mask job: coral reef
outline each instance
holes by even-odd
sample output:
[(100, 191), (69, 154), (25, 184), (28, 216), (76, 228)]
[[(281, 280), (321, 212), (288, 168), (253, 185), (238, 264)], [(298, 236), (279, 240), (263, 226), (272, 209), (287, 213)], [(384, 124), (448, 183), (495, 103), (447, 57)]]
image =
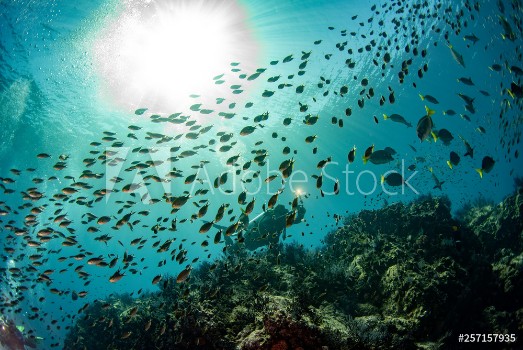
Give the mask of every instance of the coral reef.
[[(258, 253), (236, 250), (211, 263), (204, 263), (192, 273), (188, 282), (177, 285), (174, 278), (165, 279), (159, 292), (148, 294), (136, 299), (120, 298), (92, 304), (86, 311), (86, 316), (76, 322), (67, 338), (65, 348), (111, 349), (130, 348), (186, 349), (295, 350), (320, 349), (418, 349), (459, 348), (458, 335), (462, 333), (510, 333), (520, 339), (523, 334), (523, 189), (497, 205), (471, 206), (462, 221), (452, 218), (449, 198), (423, 197), (409, 204), (394, 204), (379, 210), (363, 211), (346, 219), (344, 225), (325, 237), (323, 246), (314, 251), (308, 250), (297, 244), (281, 244)], [(505, 343), (503, 348), (511, 348), (511, 344)]]

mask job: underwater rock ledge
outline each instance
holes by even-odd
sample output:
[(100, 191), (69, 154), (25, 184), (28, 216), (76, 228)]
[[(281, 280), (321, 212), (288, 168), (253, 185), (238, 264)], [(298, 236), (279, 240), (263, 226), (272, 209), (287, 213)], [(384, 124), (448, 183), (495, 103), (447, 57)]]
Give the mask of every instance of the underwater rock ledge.
[[(193, 271), (187, 283), (177, 284), (174, 277), (166, 279), (160, 286), (160, 291), (134, 299), (127, 295), (115, 296), (108, 300), (93, 303), (78, 317), (65, 342), (65, 349), (263, 349), (271, 350), (342, 349), (417, 349), (460, 348), (457, 338), (460, 333), (515, 333), (518, 340), (523, 339), (523, 189), (496, 206), (469, 207), (461, 220), (452, 218), (449, 198), (422, 197), (409, 204), (393, 204), (378, 210), (365, 210), (345, 220), (344, 226), (325, 236), (324, 246), (313, 252), (295, 244), (281, 244), (271, 250), (255, 254), (242, 251), (224, 256), (212, 264), (206, 262)], [(510, 348), (512, 344), (504, 343), (504, 348)]]

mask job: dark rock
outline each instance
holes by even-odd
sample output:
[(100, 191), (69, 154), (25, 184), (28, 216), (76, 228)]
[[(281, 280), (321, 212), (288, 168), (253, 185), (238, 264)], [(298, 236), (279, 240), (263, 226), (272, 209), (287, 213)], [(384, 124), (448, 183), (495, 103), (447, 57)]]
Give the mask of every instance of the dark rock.
[[(122, 297), (112, 300), (109, 308), (103, 309), (98, 302), (87, 308), (87, 316), (78, 320), (68, 337), (65, 348), (103, 348), (212, 349), (259, 349), (274, 350), (297, 349), (380, 349), (459, 348), (457, 338), (460, 333), (486, 333), (515, 334), (518, 339), (522, 338), (523, 308), (522, 196), (516, 193), (497, 206), (471, 206), (463, 222), (453, 219), (448, 198), (423, 197), (409, 204), (398, 203), (373, 211), (366, 210), (346, 219), (344, 226), (326, 235), (323, 247), (316, 251), (310, 251), (296, 244), (278, 246), (255, 254), (239, 248), (213, 263), (217, 266), (211, 270), (209, 263), (204, 263), (191, 274), (190, 286), (179, 285), (170, 277), (159, 292), (136, 299)], [(127, 313), (135, 306), (139, 307), (136, 316), (130, 317)], [(143, 326), (149, 319), (152, 325), (147, 332)], [(123, 336), (130, 331), (131, 337)]]

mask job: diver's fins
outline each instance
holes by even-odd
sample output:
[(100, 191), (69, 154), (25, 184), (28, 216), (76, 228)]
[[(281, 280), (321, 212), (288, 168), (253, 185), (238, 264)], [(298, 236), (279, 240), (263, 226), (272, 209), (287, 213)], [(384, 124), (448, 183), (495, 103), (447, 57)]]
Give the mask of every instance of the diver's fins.
[(224, 239), (227, 246), (232, 246), (234, 243), (231, 237), (226, 235), (224, 235)]
[[(215, 223), (213, 223), (212, 226), (218, 229), (222, 230), (226, 230), (227, 228), (227, 227), (219, 225)], [(207, 221), (203, 220), (204, 223), (208, 223), (210, 221)]]

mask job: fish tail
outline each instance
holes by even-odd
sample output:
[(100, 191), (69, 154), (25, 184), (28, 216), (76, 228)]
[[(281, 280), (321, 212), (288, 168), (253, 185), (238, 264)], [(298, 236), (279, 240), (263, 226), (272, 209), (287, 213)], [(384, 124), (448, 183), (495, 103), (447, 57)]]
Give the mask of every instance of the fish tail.
[(424, 101), (425, 99), (425, 98), (422, 94), (418, 94), (421, 100)]
[(477, 171), (480, 176), (481, 179), (483, 176), (483, 170), (479, 168), (474, 169)]
[(367, 164), (368, 160), (368, 158), (364, 157), (363, 158), (363, 164)]
[(384, 121), (385, 119), (386, 121), (389, 117), (385, 114), (383, 114)]
[(431, 115), (435, 114), (435, 110), (430, 109), (429, 107), (425, 106), (425, 109), (428, 116), (433, 116)]
[(444, 184), (444, 180), (443, 182), (441, 182), (434, 186), (433, 189), (437, 189), (442, 190), (442, 185)]
[(451, 164), (450, 160), (447, 160), (447, 164), (451, 170), (452, 168), (453, 170), (452, 162)]

